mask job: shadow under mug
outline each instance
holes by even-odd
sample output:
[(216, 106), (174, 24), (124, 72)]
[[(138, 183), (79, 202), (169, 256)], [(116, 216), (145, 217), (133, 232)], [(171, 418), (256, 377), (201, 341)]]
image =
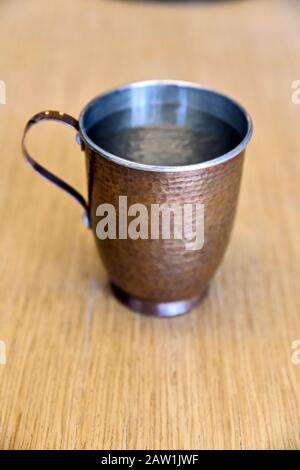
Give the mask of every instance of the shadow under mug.
[[(211, 89), (186, 82), (159, 80), (132, 83), (112, 90), (96, 97), (85, 106), (78, 120), (62, 112), (48, 111), (38, 113), (29, 120), (25, 128), (22, 143), (22, 151), (27, 162), (40, 174), (73, 196), (84, 209), (84, 221), (93, 231), (100, 256), (107, 271), (112, 289), (117, 298), (135, 311), (160, 316), (175, 316), (186, 312), (198, 304), (207, 291), (209, 283), (221, 261), (228, 243), (236, 211), (245, 149), (252, 135), (252, 124), (249, 115), (239, 104), (222, 94)], [(25, 137), (30, 127), (43, 120), (53, 120), (60, 121), (74, 128), (76, 132), (76, 139), (85, 153), (88, 185), (88, 197), (87, 201), (78, 191), (36, 162), (29, 154), (25, 145)], [(127, 231), (113, 237), (98, 236), (99, 208), (102, 204), (102, 217), (108, 204), (116, 208), (116, 224), (121, 225), (120, 196), (129, 208), (137, 204), (149, 210), (153, 207), (192, 207), (185, 237), (162, 237), (163, 215), (159, 212), (158, 236), (154, 237), (129, 237)], [(169, 148), (167, 159), (162, 158), (163, 165), (131, 158), (131, 154), (114, 154), (113, 150), (118, 143), (118, 131), (149, 129), (164, 130), (164, 126), (173, 126), (174, 146)], [(215, 128), (209, 128), (210, 119), (216, 119), (233, 129), (237, 138), (233, 143), (225, 148), (223, 130), (214, 136), (221, 154), (209, 156), (210, 149), (205, 147)], [(183, 160), (187, 148), (180, 140), (181, 129), (196, 129), (200, 126), (202, 130), (193, 141), (194, 155), (206, 153), (206, 158), (190, 162)], [(199, 203), (204, 208), (203, 233), (203, 243), (200, 249), (187, 249), (186, 239), (195, 234), (195, 219), (197, 211), (192, 208)], [(99, 140), (94, 138), (93, 129), (101, 122), (105, 123), (101, 133), (115, 131), (115, 138), (106, 148), (105, 135)], [(169, 212), (170, 229), (175, 229), (177, 221)], [(146, 143), (141, 141), (138, 150), (142, 151)], [(174, 165), (172, 151), (177, 157)], [(162, 145), (161, 152), (163, 157), (164, 149)]]

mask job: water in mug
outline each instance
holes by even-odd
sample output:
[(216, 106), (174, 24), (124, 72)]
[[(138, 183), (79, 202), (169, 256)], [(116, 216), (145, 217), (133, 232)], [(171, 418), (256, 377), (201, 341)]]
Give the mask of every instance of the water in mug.
[(231, 150), (241, 142), (241, 136), (233, 127), (223, 120), (205, 112), (188, 108), (181, 110), (178, 106), (169, 104), (157, 107), (153, 106), (149, 108), (135, 108), (116, 112), (100, 120), (93, 125), (88, 133), (93, 142), (110, 153), (128, 160), (145, 164), (175, 166), (193, 164), (216, 158)]

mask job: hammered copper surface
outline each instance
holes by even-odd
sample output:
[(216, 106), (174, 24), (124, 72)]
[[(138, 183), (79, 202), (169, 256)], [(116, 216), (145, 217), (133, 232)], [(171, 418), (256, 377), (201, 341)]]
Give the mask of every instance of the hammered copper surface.
[[(34, 116), (25, 127), (22, 143), (23, 152), (27, 161), (37, 172), (69, 193), (85, 208), (84, 219), (87, 225), (92, 227), (98, 250), (108, 273), (110, 281), (123, 293), (121, 297), (131, 299), (127, 304), (132, 308), (139, 299), (152, 302), (150, 310), (156, 315), (168, 308), (168, 315), (174, 314), (172, 305), (163, 305), (163, 303), (186, 300), (185, 306), (176, 306), (176, 313), (189, 310), (191, 303), (202, 298), (210, 281), (221, 261), (228, 243), (234, 219), (240, 184), (244, 156), (244, 152), (222, 163), (201, 169), (170, 172), (149, 171), (127, 167), (109, 160), (91, 148), (79, 138), (79, 142), (85, 150), (88, 176), (88, 202), (75, 189), (37, 163), (28, 153), (25, 144), (25, 137), (31, 126), (43, 120), (58, 120), (72, 127), (78, 132), (78, 125), (76, 120), (70, 116), (56, 111), (45, 111)], [(95, 213), (99, 204), (110, 203), (118, 210), (119, 196), (127, 196), (127, 206), (137, 203), (145, 205), (150, 213), (151, 204), (204, 204), (204, 246), (199, 250), (186, 250), (186, 240), (140, 239), (112, 239), (100, 240), (96, 235), (96, 226), (99, 220)], [(141, 311), (148, 312), (150, 306), (144, 302)], [(187, 229), (190, 234), (194, 228), (191, 224)], [(117, 227), (119, 222), (117, 210)]]
[[(242, 171), (244, 152), (225, 162), (208, 168), (178, 172), (153, 172), (121, 166), (99, 155), (87, 146), (86, 155), (88, 178), (88, 192), (91, 224), (98, 249), (111, 281), (128, 294), (143, 299), (158, 302), (165, 302), (201, 296), (220, 263), (226, 249), (234, 220)], [(96, 235), (96, 225), (100, 218), (95, 216), (98, 204), (109, 203), (118, 208), (119, 195), (127, 196), (129, 205), (140, 202), (150, 208), (151, 203), (203, 203), (205, 207), (205, 234), (204, 245), (201, 250), (187, 251), (184, 240), (151, 240), (113, 239), (99, 240)]]

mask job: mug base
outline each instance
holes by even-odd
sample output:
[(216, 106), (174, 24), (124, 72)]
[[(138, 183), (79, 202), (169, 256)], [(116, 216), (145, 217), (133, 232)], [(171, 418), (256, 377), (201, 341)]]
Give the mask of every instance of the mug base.
[(155, 302), (142, 299), (133, 296), (127, 293), (111, 282), (110, 285), (114, 296), (123, 304), (133, 311), (143, 314), (159, 317), (173, 317), (185, 314), (195, 307), (201, 302), (208, 292), (209, 288), (207, 288), (199, 295), (189, 299), (167, 302)]

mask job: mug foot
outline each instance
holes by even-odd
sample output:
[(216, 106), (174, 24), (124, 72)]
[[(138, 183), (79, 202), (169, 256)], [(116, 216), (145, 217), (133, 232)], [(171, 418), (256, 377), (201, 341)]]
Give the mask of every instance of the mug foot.
[(113, 293), (118, 300), (132, 310), (143, 314), (160, 317), (172, 317), (181, 315), (186, 313), (192, 309), (200, 303), (206, 295), (209, 289), (209, 287), (199, 295), (189, 299), (167, 302), (155, 302), (141, 299), (128, 294), (113, 283), (110, 283)]

